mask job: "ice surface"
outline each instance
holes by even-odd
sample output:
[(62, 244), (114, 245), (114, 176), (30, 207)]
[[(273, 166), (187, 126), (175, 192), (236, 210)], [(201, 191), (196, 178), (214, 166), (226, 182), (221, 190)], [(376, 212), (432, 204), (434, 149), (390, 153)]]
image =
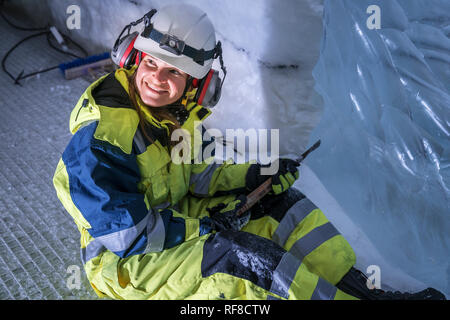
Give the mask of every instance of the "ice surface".
[[(324, 31), (319, 60), (313, 72), (317, 90), (324, 99), (324, 114), (318, 126), (314, 129), (310, 143), (322, 138), (322, 146), (305, 161), (354, 223), (364, 232), (387, 261), (428, 286), (432, 286), (450, 295), (450, 221), (449, 216), (450, 184), (450, 95), (450, 2), (445, 0), (383, 1), (364, 0), (358, 1), (324, 1)], [(369, 29), (366, 22), (371, 15), (365, 9), (374, 4), (380, 7), (381, 29)]]

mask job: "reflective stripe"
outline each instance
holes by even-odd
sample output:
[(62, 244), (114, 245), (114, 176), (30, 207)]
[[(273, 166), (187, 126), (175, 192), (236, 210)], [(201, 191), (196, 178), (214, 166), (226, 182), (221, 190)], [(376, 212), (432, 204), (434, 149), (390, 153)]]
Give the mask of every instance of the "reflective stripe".
[(301, 260), (296, 257), (289, 252), (286, 252), (281, 259), (273, 274), (273, 281), (270, 290), (270, 292), (274, 293), (287, 299), (289, 295), (288, 291), (295, 276), (301, 264)]
[(138, 128), (133, 138), (133, 141), (135, 144), (140, 155), (146, 151), (146, 145), (142, 134), (140, 129)]
[(208, 166), (204, 171), (198, 174), (192, 174), (190, 178), (190, 185), (196, 184), (194, 189), (194, 193), (196, 194), (203, 195), (207, 195), (208, 193), (209, 186), (213, 175), (216, 169), (222, 165), (214, 162), (213, 162), (208, 165)]
[(311, 231), (303, 237), (296, 241), (290, 250), (293, 254), (297, 256), (302, 258), (306, 256), (322, 244), (333, 237), (340, 234), (336, 228), (329, 222), (316, 228)]
[(313, 293), (311, 297), (311, 300), (334, 300), (337, 290), (337, 288), (325, 280), (321, 278), (319, 278)]
[[(147, 244), (143, 253), (154, 252), (158, 252), (163, 250), (165, 238), (165, 227), (161, 216), (158, 211), (151, 210), (137, 225), (130, 228), (109, 234), (96, 238), (89, 243), (86, 248), (81, 248), (81, 258), (84, 264), (91, 259), (97, 256), (102, 252), (107, 249), (113, 252), (118, 252), (123, 251), (129, 248), (146, 227)], [(163, 207), (167, 204), (165, 203), (157, 207)]]
[(93, 258), (97, 256), (102, 252), (106, 250), (106, 248), (96, 239), (94, 239), (88, 244), (86, 248), (81, 248), (80, 253), (83, 264), (86, 264), (86, 262)]
[(147, 225), (147, 246), (143, 253), (154, 252), (158, 252), (162, 251), (164, 247), (165, 235), (165, 230), (164, 223), (160, 214), (160, 213), (155, 211), (153, 214), (150, 214), (149, 221)]
[(308, 199), (304, 198), (297, 202), (288, 210), (275, 231), (272, 238), (275, 242), (281, 246), (284, 246), (288, 238), (301, 221), (310, 213), (318, 207)]
[[(165, 202), (160, 204), (153, 207), (153, 212), (154, 212), (151, 216), (147, 225), (147, 246), (143, 253), (156, 252), (161, 252), (164, 248), (164, 244), (166, 236), (166, 232), (163, 219), (158, 211), (168, 208), (170, 206), (170, 202)], [(174, 207), (179, 207), (177, 203)]]
[(102, 243), (109, 250), (115, 252), (119, 252), (128, 249), (145, 228), (150, 218), (148, 213), (138, 224), (129, 228), (108, 234), (101, 236), (95, 238)]

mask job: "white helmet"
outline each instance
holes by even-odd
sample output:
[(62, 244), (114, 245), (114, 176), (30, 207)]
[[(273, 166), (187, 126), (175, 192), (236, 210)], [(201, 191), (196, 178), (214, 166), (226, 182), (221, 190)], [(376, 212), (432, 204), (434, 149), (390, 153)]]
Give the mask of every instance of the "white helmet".
[(164, 7), (157, 11), (152, 18), (146, 17), (144, 29), (139, 35), (134, 43), (134, 48), (159, 59), (185, 72), (194, 78), (201, 79), (207, 75), (219, 50), (216, 45), (215, 29), (205, 12), (196, 7), (188, 4), (173, 4)]

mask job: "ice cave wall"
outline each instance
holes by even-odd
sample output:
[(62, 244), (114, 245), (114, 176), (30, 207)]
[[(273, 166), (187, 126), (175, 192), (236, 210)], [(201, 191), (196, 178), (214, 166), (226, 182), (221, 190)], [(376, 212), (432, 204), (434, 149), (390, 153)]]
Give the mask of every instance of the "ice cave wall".
[[(307, 163), (348, 215), (365, 233), (388, 261), (429, 286), (433, 286), (450, 295), (450, 209), (450, 139), (450, 2), (444, 0), (384, 1), (364, 0), (358, 1), (344, 0), (340, 1), (324, 1), (324, 29), (319, 60), (313, 72), (317, 90), (324, 99), (324, 114), (311, 136), (311, 143), (320, 137), (323, 145), (308, 159)], [(366, 10), (372, 5), (377, 5), (380, 19), (379, 28), (373, 28), (376, 11)]]

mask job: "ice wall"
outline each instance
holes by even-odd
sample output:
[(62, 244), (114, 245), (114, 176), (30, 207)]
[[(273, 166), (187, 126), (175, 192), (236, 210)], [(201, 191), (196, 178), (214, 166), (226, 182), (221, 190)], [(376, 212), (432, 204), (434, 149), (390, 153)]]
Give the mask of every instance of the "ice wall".
[[(362, 0), (358, 1), (343, 0), (324, 2), (324, 29), (319, 60), (313, 72), (317, 90), (324, 98), (324, 115), (311, 136), (310, 143), (322, 138), (322, 146), (305, 161), (352, 220), (362, 229), (384, 257), (393, 265), (426, 284), (439, 289), (449, 296), (450, 292), (450, 209), (450, 139), (450, 3), (446, 0)], [(376, 22), (372, 11), (366, 11), (370, 5), (377, 5), (380, 10), (380, 29), (367, 28)]]

